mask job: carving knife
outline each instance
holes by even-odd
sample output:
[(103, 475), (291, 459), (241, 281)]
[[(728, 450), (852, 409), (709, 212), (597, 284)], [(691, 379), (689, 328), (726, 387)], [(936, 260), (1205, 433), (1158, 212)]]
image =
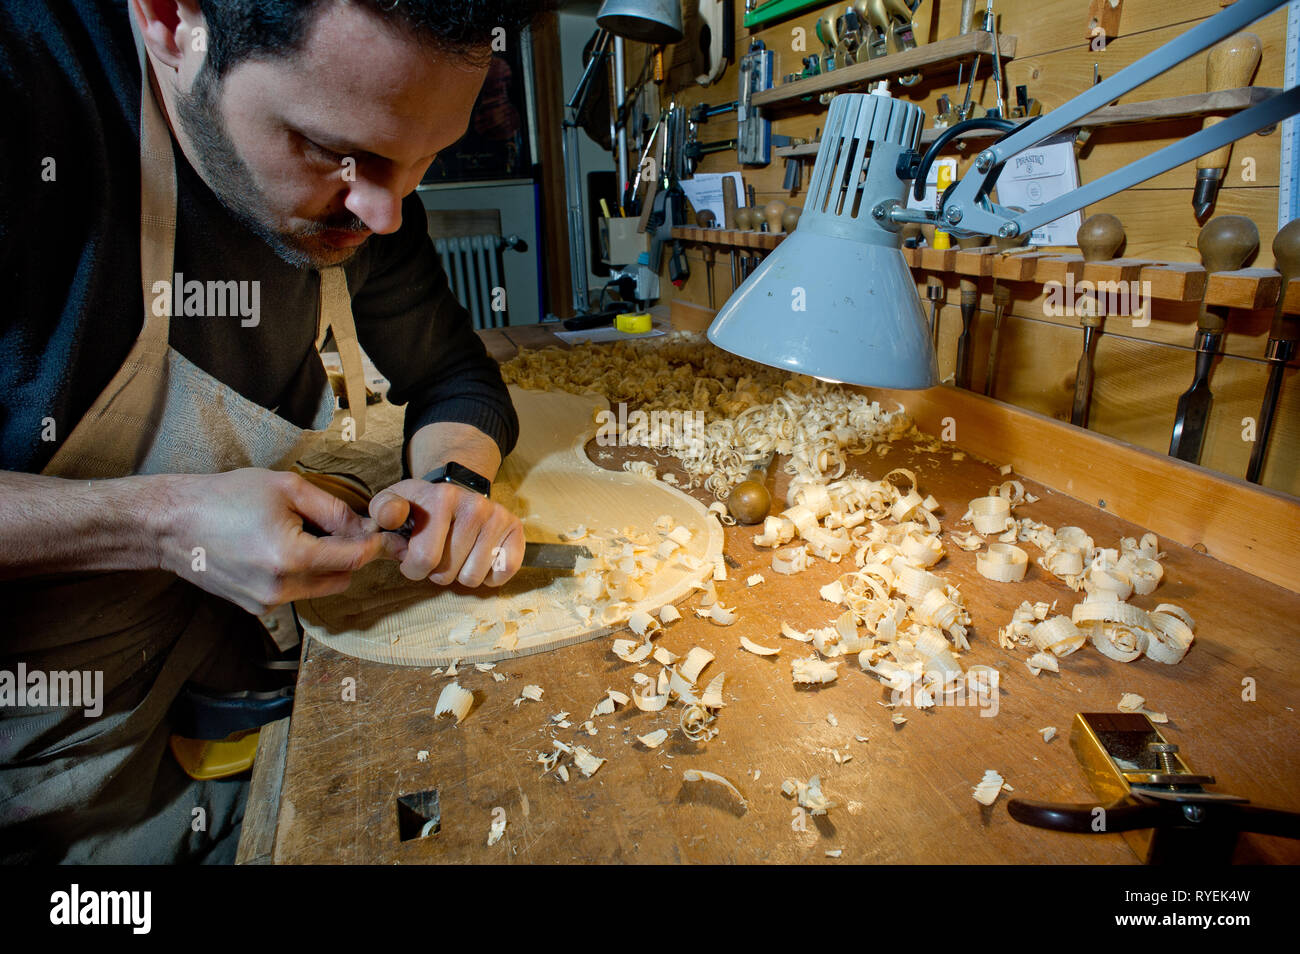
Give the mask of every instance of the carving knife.
[[(1096, 339), (1100, 333), (1105, 318), (1099, 297), (1091, 296), (1084, 299), (1084, 313), (1079, 317), (1084, 333), (1083, 349), (1076, 370), (1076, 383), (1070, 423), (1087, 428), (1093, 389)], [(1085, 262), (1105, 261), (1113, 257), (1125, 238), (1121, 223), (1115, 216), (1103, 213), (1089, 217), (1080, 228), (1076, 238)]]

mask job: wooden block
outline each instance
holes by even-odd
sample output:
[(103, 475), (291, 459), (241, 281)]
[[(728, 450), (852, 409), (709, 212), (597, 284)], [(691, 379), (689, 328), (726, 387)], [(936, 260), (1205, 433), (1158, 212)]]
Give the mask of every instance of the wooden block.
[(974, 276), (990, 276), (993, 272), (993, 264), (998, 254), (998, 247), (990, 245), (971, 249), (959, 249), (955, 258), (955, 271), (960, 274)]
[(1284, 313), (1291, 314), (1300, 314), (1300, 278), (1290, 280), (1286, 292), (1286, 296), (1284, 304)]
[(993, 262), (993, 276), (998, 279), (1013, 281), (1033, 281), (1038, 265), (1038, 260), (1047, 255), (1052, 255), (1056, 253), (1036, 252), (1023, 252), (1014, 254), (1009, 253), (998, 255)]
[(1082, 279), (1093, 282), (1125, 282), (1138, 281), (1143, 267), (1149, 263), (1138, 259), (1114, 259), (1103, 262), (1085, 262), (1083, 266)]
[(1206, 271), (1202, 266), (1189, 263), (1162, 263), (1146, 265), (1140, 272), (1139, 281), (1150, 282), (1150, 293), (1153, 298), (1164, 300), (1185, 301), (1199, 301), (1204, 297), (1207, 278)]
[(904, 259), (909, 266), (914, 268), (921, 267), (922, 249), (918, 248), (910, 248), (904, 247), (901, 249)]
[(681, 299), (672, 299), (670, 303), (670, 322), (673, 330), (681, 330), (702, 332), (707, 330), (716, 314), (716, 310), (706, 308)]
[(921, 267), (928, 271), (935, 272), (949, 272), (953, 270), (957, 252), (957, 248), (943, 249), (925, 248), (920, 250)]
[(1270, 269), (1250, 268), (1235, 271), (1214, 273), (1208, 279), (1205, 300), (1208, 304), (1253, 310), (1268, 307), (1276, 303), (1281, 286), (1281, 275)]
[(1067, 282), (1067, 277), (1072, 275), (1076, 281), (1082, 272), (1083, 260), (1081, 255), (1058, 255), (1038, 258), (1034, 281), (1041, 283), (1053, 282), (1062, 283)]

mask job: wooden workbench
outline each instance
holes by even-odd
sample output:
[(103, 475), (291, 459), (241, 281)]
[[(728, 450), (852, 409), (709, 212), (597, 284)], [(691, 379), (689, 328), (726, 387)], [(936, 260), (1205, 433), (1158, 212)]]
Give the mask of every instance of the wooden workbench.
[[(1165, 730), (1194, 769), (1217, 775), (1219, 788), (1267, 805), (1300, 812), (1300, 657), (1300, 594), (1163, 538), (1165, 577), (1155, 593), (1131, 601), (1147, 609), (1162, 601), (1180, 604), (1197, 619), (1197, 641), (1181, 665), (1110, 662), (1089, 645), (1061, 661), (1061, 673), (1033, 677), (1022, 662), (1028, 653), (999, 649), (996, 634), (1022, 600), (1058, 600), (1067, 613), (1077, 595), (1033, 565), (1022, 584), (994, 584), (975, 573), (974, 555), (953, 547), (934, 570), (960, 587), (974, 622), (963, 665), (989, 664), (1002, 671), (997, 713), (973, 707), (902, 711), (907, 724), (894, 727), (886, 689), (847, 656), (834, 684), (794, 688), (789, 663), (812, 649), (777, 636), (783, 619), (800, 629), (827, 624), (838, 612), (817, 590), (846, 569), (821, 562), (794, 578), (770, 571), (771, 551), (752, 545), (753, 527), (725, 530), (731, 578), (717, 587), (723, 604), (740, 607), (736, 624), (722, 628), (689, 612), (699, 596), (683, 601), (684, 617), (656, 641), (678, 655), (701, 645), (716, 655), (704, 679), (724, 670), (728, 676), (716, 739), (692, 745), (675, 730), (659, 750), (647, 751), (635, 736), (676, 725), (677, 707), (659, 714), (627, 709), (595, 720), (596, 737), (577, 730), (608, 688), (630, 692), (633, 667), (613, 656), (609, 637), (496, 665), (505, 683), (465, 666), (458, 680), (476, 694), (476, 707), (461, 726), (433, 718), (434, 702), (447, 677), (347, 658), (314, 643), (304, 647), (273, 856), (280, 863), (511, 863), (520, 862), (1135, 863), (1120, 835), (1065, 835), (1022, 826), (1007, 816), (1006, 793), (989, 809), (970, 798), (985, 769), (997, 769), (1020, 797), (1088, 803), (1093, 798), (1067, 740), (1078, 711), (1114, 711), (1122, 693), (1137, 692), (1171, 719)], [(943, 529), (955, 530), (969, 500), (1005, 478), (977, 457), (923, 452), (902, 441), (883, 457), (873, 453), (854, 462), (869, 477), (903, 465), (917, 470), (921, 490), (941, 500)], [(1040, 500), (1015, 511), (1054, 526), (1079, 525), (1105, 547), (1145, 529), (1031, 480), (1024, 482)], [(397, 797), (436, 787), (441, 803), (441, 832), (432, 838), (399, 841)], [(544, 776), (535, 755), (549, 750), (554, 736), (608, 760), (592, 778)], [(784, 779), (815, 776), (838, 807), (802, 826), (793, 802), (779, 792)], [(1300, 843), (1252, 835), (1242, 837), (1237, 860), (1300, 862)], [(504, 361), (517, 349), (555, 342), (543, 328), (484, 332), (493, 355)], [(747, 810), (719, 786), (681, 780), (687, 767), (718, 772), (738, 786), (748, 800)], [(1036, 417), (1033, 425), (1060, 428), (1059, 441), (1040, 450), (1047, 457), (1067, 453), (1072, 427)], [(1009, 429), (1019, 430), (1025, 412), (981, 398)], [(739, 649), (741, 634), (782, 650), (766, 659)], [(488, 831), (498, 807), (507, 815), (504, 838), (487, 848)], [(512, 705), (528, 682), (544, 687), (544, 702)], [(1300, 538), (1300, 507), (1289, 501), (1291, 538)], [(572, 729), (549, 729), (550, 716), (569, 711)], [(957, 444), (975, 412), (961, 405)], [(630, 452), (621, 450), (599, 464), (616, 469)], [(1170, 461), (1149, 454), (1153, 480)], [(355, 701), (344, 701), (344, 680), (355, 679)], [(1059, 732), (1046, 744), (1037, 730), (1051, 724)], [(947, 389), (934, 389), (927, 398), (942, 407)], [(1243, 701), (1243, 683), (1253, 679), (1254, 701)], [(745, 579), (757, 571), (766, 581), (747, 589)], [(1088, 470), (1105, 470), (1105, 457), (1087, 461)], [(832, 750), (852, 759), (837, 765)]]

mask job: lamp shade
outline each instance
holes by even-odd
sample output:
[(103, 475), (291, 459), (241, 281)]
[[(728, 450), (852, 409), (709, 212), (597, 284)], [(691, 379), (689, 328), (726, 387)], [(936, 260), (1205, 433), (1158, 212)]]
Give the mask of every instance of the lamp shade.
[(895, 171), (899, 153), (916, 145), (924, 117), (920, 108), (876, 94), (838, 94), (833, 100), (798, 228), (766, 257), (719, 311), (708, 331), (709, 339), (721, 348), (763, 364), (846, 383), (897, 389), (923, 389), (938, 384), (937, 363), (922, 305), (896, 233), (877, 224), (870, 211), (880, 203), (903, 198), (908, 184)]
[(656, 45), (674, 43), (683, 39), (683, 24), (680, 0), (605, 0), (598, 12), (596, 19), (598, 25), (616, 36)]

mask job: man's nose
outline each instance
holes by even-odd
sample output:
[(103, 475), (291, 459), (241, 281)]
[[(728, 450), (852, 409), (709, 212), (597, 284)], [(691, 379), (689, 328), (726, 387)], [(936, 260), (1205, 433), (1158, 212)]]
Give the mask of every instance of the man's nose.
[(345, 208), (359, 218), (370, 231), (379, 234), (389, 234), (397, 231), (401, 224), (401, 207), (403, 196), (398, 186), (367, 181), (359, 178), (356, 182), (351, 184), (344, 202)]

